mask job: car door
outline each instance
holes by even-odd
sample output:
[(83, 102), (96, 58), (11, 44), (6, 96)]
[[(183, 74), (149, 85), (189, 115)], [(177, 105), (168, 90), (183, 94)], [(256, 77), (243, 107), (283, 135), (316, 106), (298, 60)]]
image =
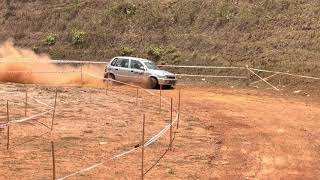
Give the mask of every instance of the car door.
[(145, 69), (143, 65), (140, 61), (136, 60), (131, 60), (130, 63), (130, 74), (131, 72), (130, 76), (132, 77), (133, 82), (140, 83), (142, 82), (142, 77), (144, 72), (144, 68)]
[(129, 61), (130, 63), (129, 59), (122, 58), (118, 58), (118, 59), (115, 64), (114, 71), (115, 76), (116, 80), (117, 80), (121, 81), (126, 82), (130, 80), (129, 73), (130, 69), (129, 68)]

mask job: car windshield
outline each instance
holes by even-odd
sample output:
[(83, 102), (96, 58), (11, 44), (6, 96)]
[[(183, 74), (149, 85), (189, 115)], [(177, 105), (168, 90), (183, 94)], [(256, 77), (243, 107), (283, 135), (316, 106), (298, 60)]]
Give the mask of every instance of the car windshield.
[(147, 67), (148, 69), (157, 70), (159, 69), (156, 65), (155, 63), (151, 62), (144, 62), (144, 63)]

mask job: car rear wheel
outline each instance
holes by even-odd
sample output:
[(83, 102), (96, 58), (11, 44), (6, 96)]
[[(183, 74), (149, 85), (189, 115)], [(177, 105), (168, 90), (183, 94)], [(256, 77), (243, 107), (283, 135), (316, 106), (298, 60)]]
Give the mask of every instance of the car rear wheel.
[(114, 75), (112, 74), (107, 74), (107, 78), (110, 79), (111, 79), (110, 83), (111, 81), (111, 84), (118, 84), (114, 81), (112, 81), (112, 80), (116, 80)]
[(152, 77), (150, 77), (148, 81), (148, 85), (147, 83), (148, 88), (153, 89), (157, 88), (159, 86), (158, 81), (156, 78)]

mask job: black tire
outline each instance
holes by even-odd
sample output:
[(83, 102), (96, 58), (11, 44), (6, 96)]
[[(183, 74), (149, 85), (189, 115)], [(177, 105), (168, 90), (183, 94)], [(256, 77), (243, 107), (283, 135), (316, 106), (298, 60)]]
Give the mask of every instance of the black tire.
[(115, 80), (115, 76), (112, 74), (107, 74), (107, 78), (109, 78), (113, 80)]
[[(116, 80), (114, 75), (112, 74), (107, 74), (107, 78), (109, 78), (113, 80)], [(111, 84), (116, 85), (118, 84), (114, 81), (109, 81)]]
[(147, 86), (148, 88), (153, 89), (157, 88), (159, 86), (158, 81), (156, 78), (152, 77), (150, 77), (148, 81)]
[(163, 85), (163, 89), (175, 89), (175, 86), (173, 85)]

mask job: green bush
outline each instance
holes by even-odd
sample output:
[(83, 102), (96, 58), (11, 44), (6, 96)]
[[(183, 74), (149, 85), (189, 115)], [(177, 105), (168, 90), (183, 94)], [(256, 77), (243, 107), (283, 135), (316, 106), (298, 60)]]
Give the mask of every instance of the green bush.
[(71, 38), (72, 44), (80, 44), (85, 42), (86, 36), (87, 35), (86, 32), (75, 29), (73, 31), (72, 29), (71, 35), (72, 37)]
[(134, 53), (135, 49), (128, 47), (121, 47), (118, 51), (117, 53), (122, 56), (130, 56)]
[(146, 54), (147, 52), (148, 57), (155, 61), (159, 61), (161, 58), (163, 54), (163, 49), (160, 47), (150, 46), (150, 47), (146, 49)]
[(170, 46), (168, 47), (167, 47), (165, 51), (166, 51), (167, 54), (171, 54), (176, 52), (177, 50), (174, 46)]
[(39, 47), (35, 46), (32, 47), (33, 52), (38, 53), (39, 53)]
[(56, 35), (50, 34), (51, 35), (47, 35), (45, 39), (46, 40), (44, 40), (46, 45), (51, 46), (55, 44), (56, 42)]

